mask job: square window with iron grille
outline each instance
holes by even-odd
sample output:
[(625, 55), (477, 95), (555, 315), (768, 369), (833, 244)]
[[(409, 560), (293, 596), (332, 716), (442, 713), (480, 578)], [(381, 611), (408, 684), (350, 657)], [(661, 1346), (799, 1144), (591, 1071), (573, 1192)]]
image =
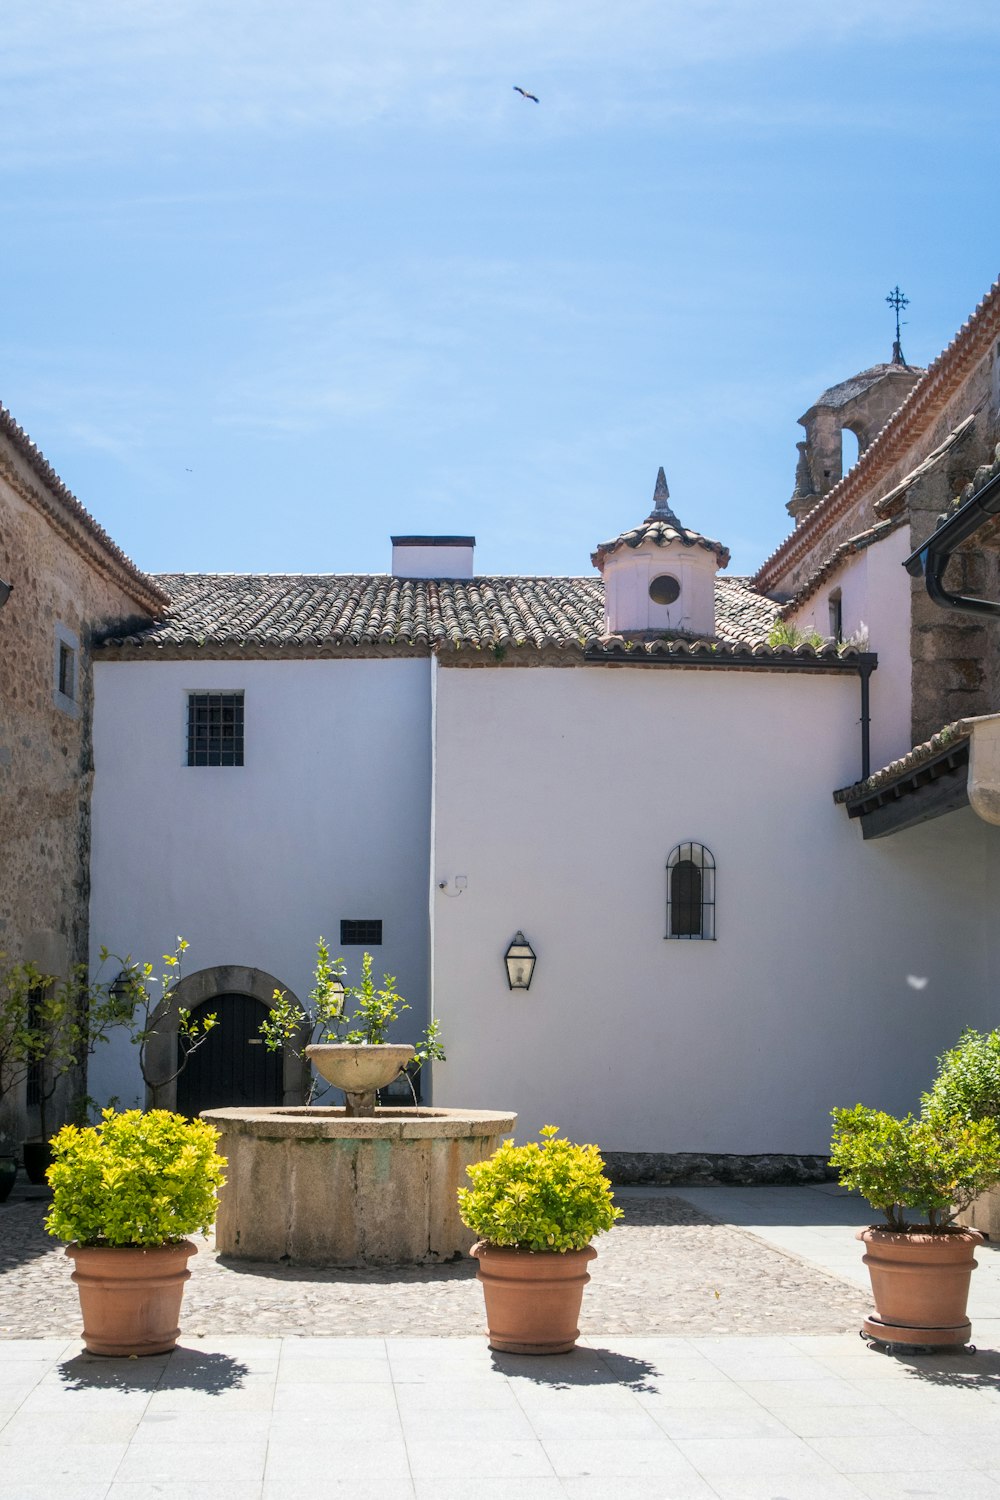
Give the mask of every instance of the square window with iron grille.
[(187, 753), (187, 766), (244, 766), (244, 693), (192, 693), (188, 695)]
[(382, 944), (382, 919), (342, 919), (340, 925), (340, 947), (353, 946), (377, 946)]

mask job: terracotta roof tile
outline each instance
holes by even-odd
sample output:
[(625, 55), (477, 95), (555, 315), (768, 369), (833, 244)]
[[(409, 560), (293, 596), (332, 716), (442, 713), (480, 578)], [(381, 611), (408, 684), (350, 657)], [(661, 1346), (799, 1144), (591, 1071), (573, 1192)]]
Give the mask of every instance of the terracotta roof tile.
[[(103, 649), (129, 655), (294, 654), (298, 655), (346, 653), (424, 655), (443, 650), (488, 650), (498, 654), (512, 648), (577, 651), (602, 636), (605, 595), (600, 577), (479, 577), (467, 580), (398, 578), (381, 575), (299, 575), (161, 574), (154, 581), (173, 601), (163, 619), (127, 636), (107, 636)], [(778, 607), (755, 591), (745, 578), (716, 579), (717, 632), (721, 640), (743, 645), (764, 642)]]
[(944, 726), (932, 737), (863, 780), (835, 791), (833, 796), (836, 803), (853, 803), (874, 794), (936, 760), (943, 752), (956, 749), (971, 737), (975, 718), (963, 718)]
[(604, 559), (623, 547), (637, 548), (648, 541), (662, 548), (678, 541), (685, 547), (697, 546), (712, 552), (717, 556), (720, 567), (726, 567), (730, 559), (730, 552), (722, 543), (708, 539), (695, 530), (685, 527), (670, 510), (663, 513), (654, 512), (639, 525), (606, 542), (599, 544), (592, 555), (591, 560), (596, 567), (603, 568)]

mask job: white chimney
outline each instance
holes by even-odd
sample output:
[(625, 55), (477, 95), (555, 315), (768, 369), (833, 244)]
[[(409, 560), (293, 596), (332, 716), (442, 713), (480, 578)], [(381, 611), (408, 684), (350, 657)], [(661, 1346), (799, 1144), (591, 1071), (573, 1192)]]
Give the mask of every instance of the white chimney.
[(400, 578), (414, 578), (427, 579), (436, 578), (469, 579), (473, 577), (473, 557), (476, 538), (469, 536), (392, 536), (392, 576)]

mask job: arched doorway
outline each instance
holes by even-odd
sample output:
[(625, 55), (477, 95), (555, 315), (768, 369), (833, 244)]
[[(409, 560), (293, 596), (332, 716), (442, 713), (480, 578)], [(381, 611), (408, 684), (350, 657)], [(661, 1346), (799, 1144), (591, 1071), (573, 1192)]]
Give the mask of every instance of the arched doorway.
[[(259, 1038), (259, 1021), (273, 1005), (275, 991), (282, 990), (295, 1002), (298, 997), (274, 976), (261, 970), (239, 965), (225, 965), (205, 968), (181, 979), (154, 1018), (156, 1025), (147, 1049), (150, 1083), (147, 1089), (147, 1108), (189, 1109), (179, 1104), (181, 1097), (192, 1098), (186, 1078), (187, 1068), (196, 1066), (201, 1050), (226, 1044), (227, 1029), (222, 1022), (210, 1032), (203, 1048), (194, 1054), (184, 1071), (178, 1075), (178, 1012), (184, 1008), (193, 1015), (219, 1013), (217, 1001), (229, 998), (253, 1003), (255, 1010), (245, 1007), (244, 1019), (236, 1022), (236, 1034)], [(303, 1035), (295, 1046), (279, 1054), (267, 1054), (276, 1063), (281, 1085), (274, 1100), (263, 1101), (291, 1105), (304, 1102), (310, 1069), (301, 1050), (310, 1037)], [(243, 1049), (253, 1054), (266, 1053), (265, 1047), (252, 1044)], [(200, 1108), (213, 1107), (203, 1103)]]
[[(195, 1118), (204, 1109), (217, 1108), (281, 1105), (284, 1095), (281, 1054), (265, 1048), (259, 1029), (269, 1010), (262, 1001), (246, 994), (226, 993), (209, 998), (192, 1011), (191, 1020), (196, 1023), (212, 1013), (217, 1020), (187, 1060), (177, 1079), (176, 1108), (179, 1113)], [(179, 1048), (178, 1065), (184, 1060)]]

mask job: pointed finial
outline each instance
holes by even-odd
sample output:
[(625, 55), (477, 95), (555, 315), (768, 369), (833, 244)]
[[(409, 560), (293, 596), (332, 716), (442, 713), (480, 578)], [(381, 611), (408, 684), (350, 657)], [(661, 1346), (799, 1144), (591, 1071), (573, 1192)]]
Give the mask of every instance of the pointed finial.
[(669, 490), (665, 475), (664, 468), (660, 466), (657, 476), (654, 492), (654, 513), (670, 512), (669, 499)]

